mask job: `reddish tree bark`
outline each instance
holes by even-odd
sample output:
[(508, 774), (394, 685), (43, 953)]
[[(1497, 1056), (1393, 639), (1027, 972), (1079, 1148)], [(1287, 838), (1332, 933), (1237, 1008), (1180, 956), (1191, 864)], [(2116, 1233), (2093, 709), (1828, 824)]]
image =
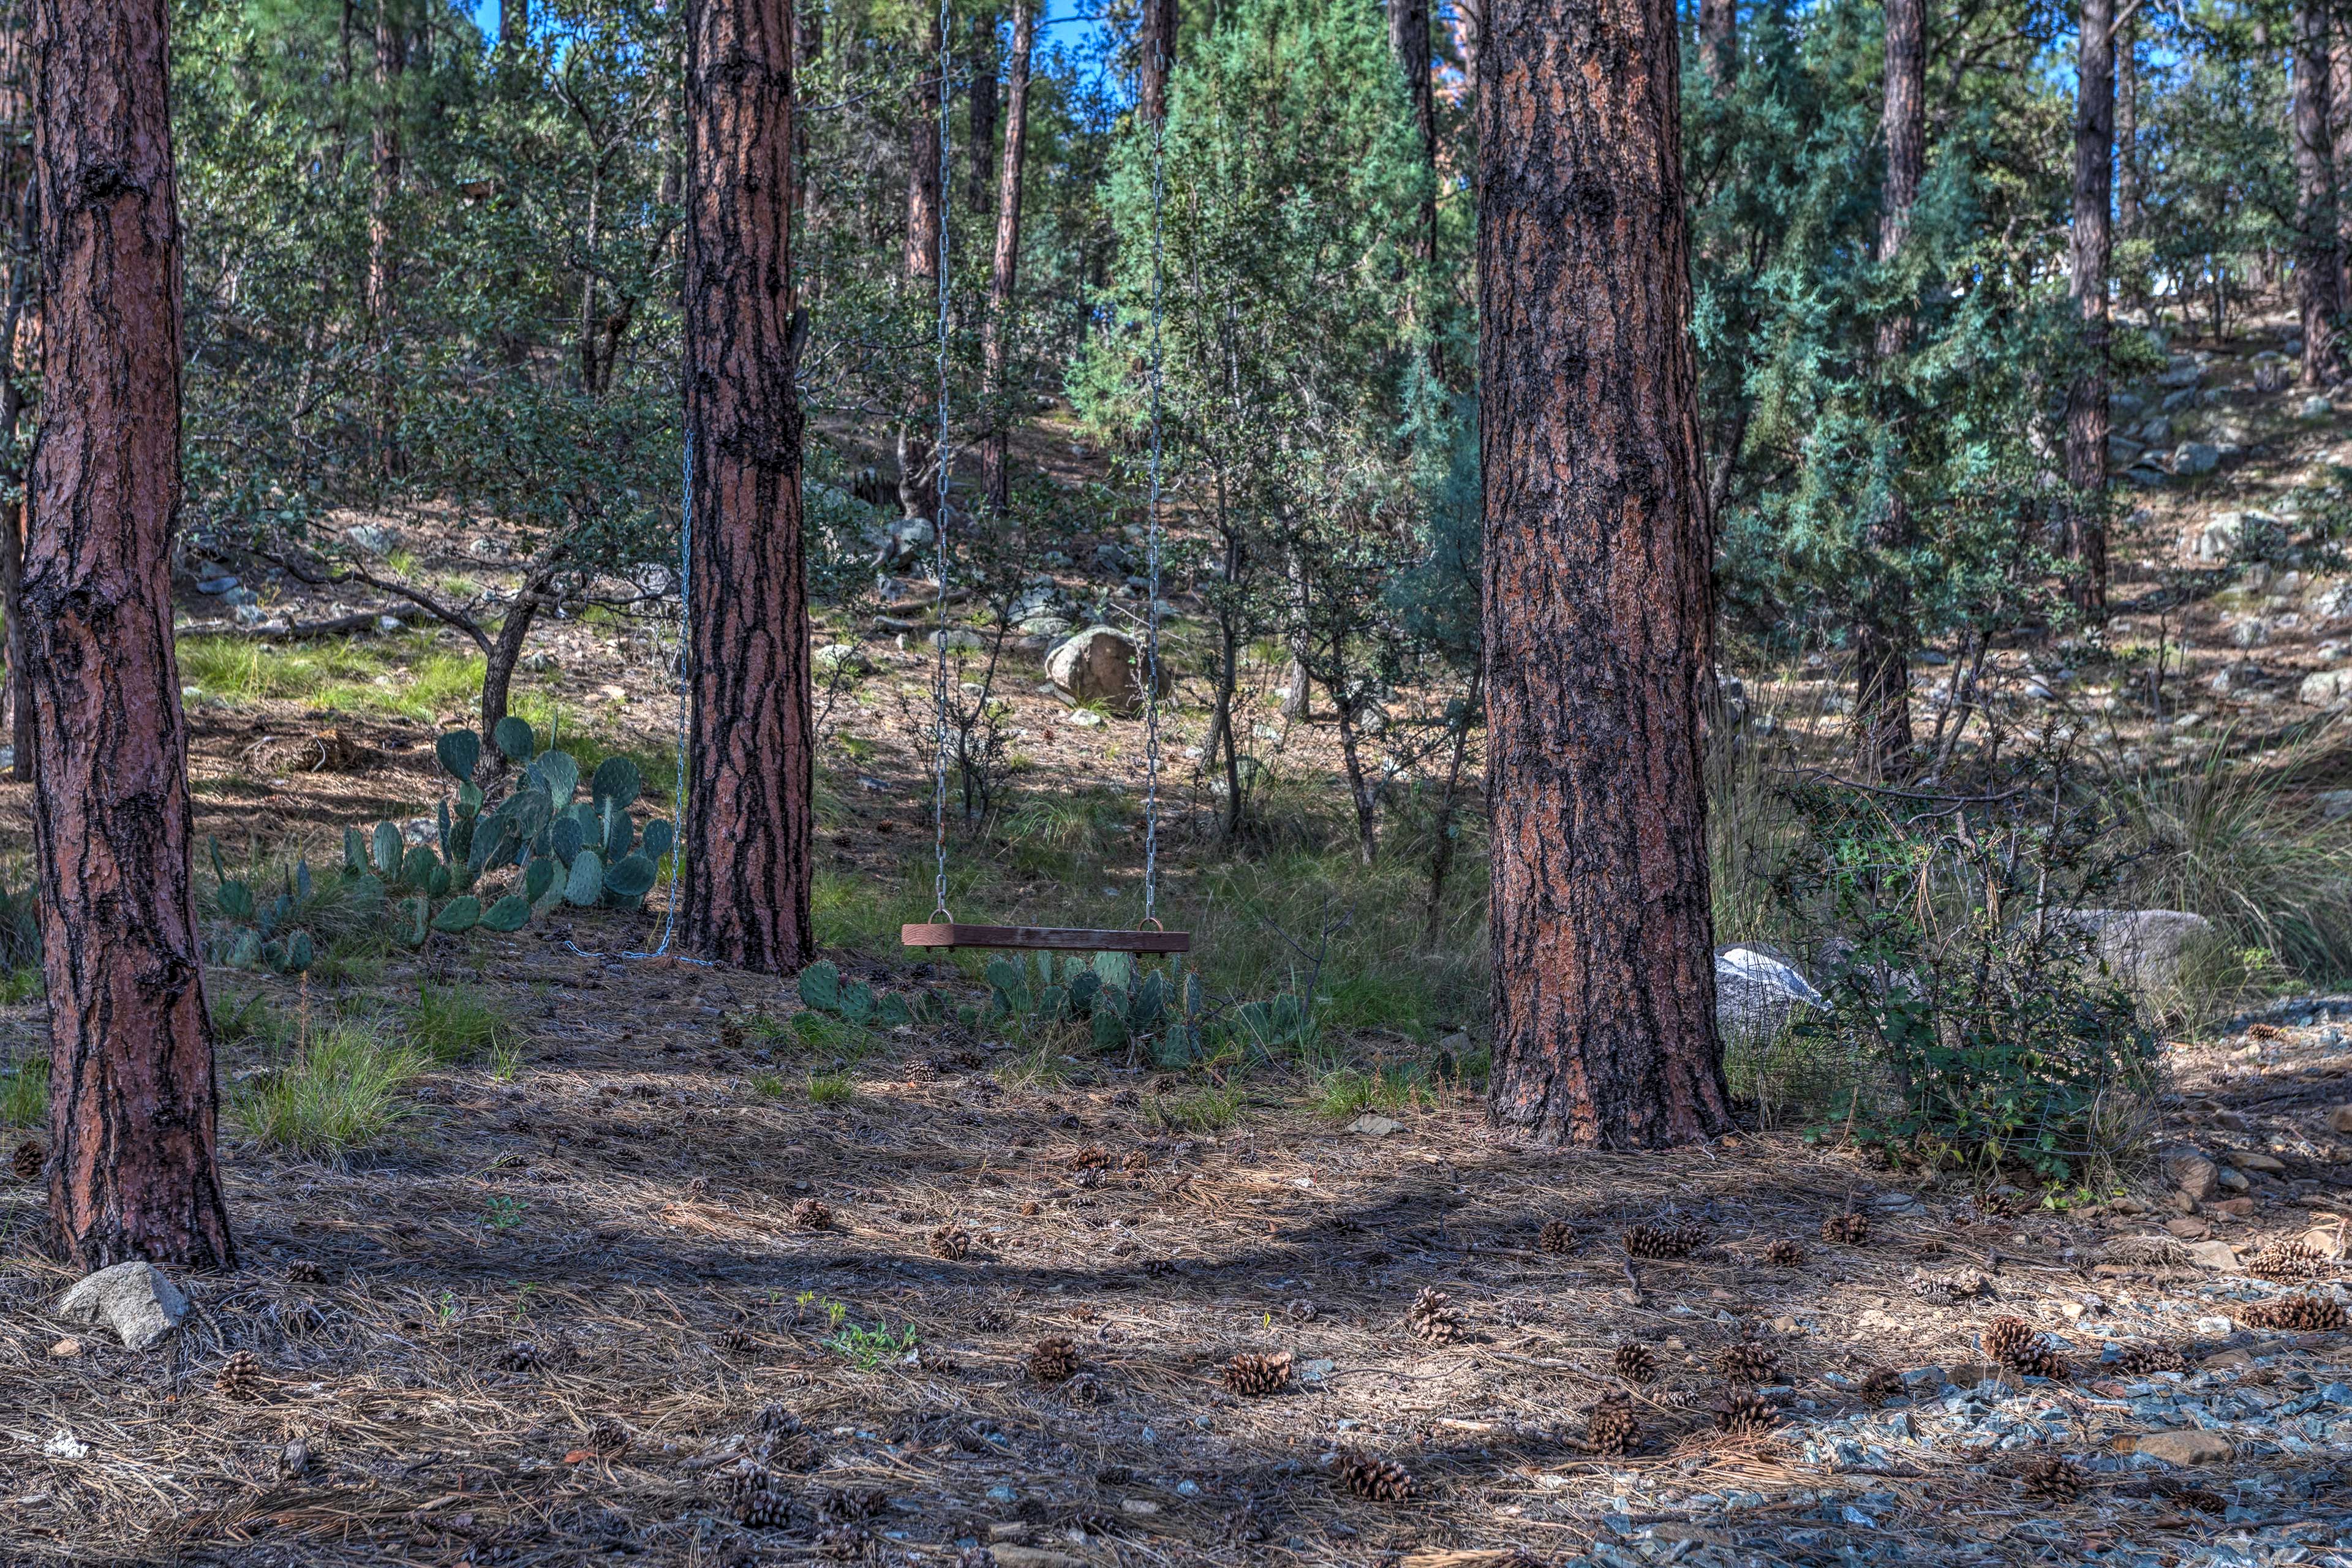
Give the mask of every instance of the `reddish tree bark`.
[(2079, 20), (2069, 287), (2081, 324), (2083, 348), (2089, 364), (2070, 384), (2067, 403), (2066, 466), (2072, 495), (2070, 552), (2074, 561), (2074, 597), (2086, 610), (2097, 614), (2105, 605), (2108, 574), (2106, 543), (2106, 449), (2110, 426), (2109, 392), (2105, 366), (2109, 342), (2108, 284), (2115, 108), (2114, 0), (2083, 0)]
[(1008, 503), (1009, 414), (995, 405), (1003, 394), (1007, 351), (1006, 335), (1016, 297), (1027, 103), (1034, 37), (1034, 0), (1013, 0), (1013, 19), (1008, 70), (1006, 122), (1001, 164), (989, 310), (982, 331), (983, 389), (992, 410), (990, 433), (982, 448), (983, 498), (991, 512), (1002, 516)]
[(1158, 124), (1165, 120), (1168, 82), (1175, 63), (1180, 16), (1178, 0), (1141, 0), (1141, 16), (1138, 39), (1139, 82), (1138, 110), (1145, 123)]
[(2318, 0), (2300, 0), (2294, 14), (2293, 147), (2297, 185), (2296, 295), (2304, 345), (2304, 374), (2306, 385), (2324, 386), (2341, 377), (2344, 366), (2336, 338), (2336, 321), (2342, 310), (2340, 245), (2330, 108), (2332, 65), (2329, 56), (2329, 8)]
[(1391, 51), (1405, 79), (1414, 123), (1432, 177), (1423, 198), (1417, 238), (1420, 258), (1424, 264), (1433, 261), (1436, 252), (1437, 217), (1435, 170), (1437, 145), (1432, 68), (1433, 47), (1428, 0), (1388, 0), (1388, 20)]
[(1486, 12), (1479, 100), (1484, 591), (1495, 1047), (1490, 1115), (1538, 1141), (1645, 1148), (1702, 1138), (1732, 1126), (1717, 1037), (1700, 714), (1712, 661), (1709, 536), (1701, 472), (1679, 142), (1677, 35), (1673, 0), (1495, 0)]
[(684, 831), (684, 940), (693, 952), (770, 973), (796, 971), (809, 957), (813, 741), (800, 481), (802, 420), (795, 390), (792, 259), (793, 15), (790, 0), (692, 0), (687, 16), (686, 426), (691, 446), (691, 790)]
[[(904, 269), (911, 291), (919, 300), (935, 303), (940, 277), (943, 175), (940, 133), (939, 78), (933, 74), (917, 84), (908, 94), (908, 184)], [(898, 486), (902, 514), (908, 518), (931, 518), (936, 509), (937, 488), (929, 476), (934, 447), (927, 413), (932, 405), (920, 396), (899, 422), (898, 433)]]
[(373, 346), (377, 356), (377, 438), (380, 461), (389, 469), (396, 466), (397, 397), (391, 363), (397, 264), (393, 213), (403, 177), (397, 83), (406, 66), (406, 42), (399, 13), (399, 0), (376, 0), (374, 32), (374, 93), (371, 142), (372, 180), (368, 223), (369, 252), (363, 299)]
[(967, 205), (974, 214), (987, 211), (991, 178), (998, 173), (994, 155), (1000, 107), (997, 47), (997, 27), (1001, 13), (992, 6), (973, 18), (973, 50), (970, 65)]
[[(1885, 566), (1885, 556), (1904, 547), (1912, 536), (1912, 521), (1898, 467), (1884, 513), (1869, 526), (1866, 542), (1875, 561), (1864, 580), (1853, 631), (1856, 687), (1853, 733), (1856, 769), (1867, 780), (1902, 773), (1913, 747), (1908, 673), (1913, 634), (1907, 584)], [(1876, 258), (1890, 264), (1903, 247), (1925, 174), (1925, 0), (1887, 0), (1885, 9), (1883, 122), (1886, 161)], [(1896, 360), (1908, 346), (1911, 321), (1899, 314), (1881, 324), (1874, 347), (1881, 363)]]
[(34, 521), (21, 582), (40, 789), (33, 799), (51, 1040), (49, 1210), (64, 1252), (79, 1268), (141, 1258), (196, 1267), (233, 1267), (235, 1254), (216, 1164), (214, 1053), (191, 891), (191, 804), (173, 645), (167, 553), (180, 499), (181, 282), (169, 115), (167, 0), (35, 0), (36, 153), (43, 293), (44, 423), (33, 468)]
[(1737, 0), (1698, 0), (1698, 20), (1701, 62), (1711, 90), (1718, 95), (1727, 92), (1736, 79), (1738, 68), (1738, 32)]

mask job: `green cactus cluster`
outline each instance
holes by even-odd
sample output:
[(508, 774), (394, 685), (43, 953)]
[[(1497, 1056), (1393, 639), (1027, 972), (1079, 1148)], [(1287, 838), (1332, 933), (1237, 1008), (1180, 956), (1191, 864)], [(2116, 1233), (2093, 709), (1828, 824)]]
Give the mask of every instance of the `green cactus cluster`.
[(990, 1022), (1084, 1025), (1090, 1029), (1096, 1047), (1106, 1052), (1150, 1042), (1159, 1066), (1183, 1066), (1199, 1057), (1203, 1040), (1202, 982), (1198, 973), (1153, 970), (1139, 978), (1133, 954), (1120, 952), (1063, 955), (1038, 951), (1033, 963), (999, 956), (986, 966), (991, 995), (986, 1010), (971, 1005), (955, 1007), (940, 991), (877, 994), (863, 982), (845, 982), (830, 960), (810, 965), (799, 975), (798, 992), (804, 1006), (853, 1023), (883, 1026), (954, 1017), (970, 1028)]
[[(918, 1022), (937, 1023), (949, 1016), (949, 1003), (941, 994), (931, 991), (878, 994), (863, 982), (844, 982), (836, 964), (823, 960), (802, 970), (796, 984), (802, 1003), (811, 1009), (856, 1025), (886, 1027)], [(965, 1009), (977, 1019), (977, 1009)]]
[(215, 952), (218, 960), (236, 968), (294, 974), (307, 972), (316, 960), (316, 943), (306, 927), (319, 895), (308, 861), (299, 859), (275, 891), (264, 891), (253, 880), (229, 876), (217, 839), (207, 840), (217, 884), (215, 903), (228, 926)]

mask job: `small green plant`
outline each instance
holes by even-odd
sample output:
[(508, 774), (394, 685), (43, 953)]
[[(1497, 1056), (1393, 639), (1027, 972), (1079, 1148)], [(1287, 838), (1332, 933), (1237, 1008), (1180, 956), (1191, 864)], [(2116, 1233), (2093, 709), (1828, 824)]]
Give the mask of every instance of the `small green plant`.
[(306, 926), (319, 896), (307, 859), (299, 859), (286, 871), (282, 887), (273, 890), (257, 887), (255, 880), (229, 876), (217, 839), (208, 841), (216, 883), (213, 900), (226, 926), (215, 944), (215, 959), (230, 966), (246, 970), (266, 969), (283, 975), (308, 972), (317, 953), (313, 937)]
[(1222, 1131), (1236, 1122), (1244, 1105), (1243, 1091), (1238, 1084), (1229, 1083), (1222, 1086), (1204, 1087), (1156, 1097), (1149, 1103), (1149, 1113), (1157, 1125), (1170, 1131), (1201, 1134)]
[(46, 1126), (48, 1113), (50, 1064), (47, 1055), (36, 1054), (20, 1057), (0, 1067), (0, 1124), (25, 1127)]
[(378, 1142), (413, 1112), (404, 1100), (406, 1089), (430, 1066), (427, 1057), (409, 1045), (386, 1040), (364, 1021), (345, 1018), (319, 1032), (288, 1066), (249, 1079), (232, 1094), (229, 1109), (248, 1137), (267, 1147), (311, 1157), (338, 1158), (353, 1149)]
[(910, 1322), (895, 1336), (885, 1323), (870, 1327), (842, 1325), (842, 1315), (845, 1310), (836, 1301), (833, 1321), (835, 1331), (825, 1342), (829, 1348), (851, 1361), (860, 1372), (873, 1372), (916, 1351), (919, 1331)]
[(810, 1075), (807, 1087), (809, 1100), (815, 1105), (834, 1105), (849, 1103), (856, 1098), (856, 1085), (850, 1075), (845, 1072)]
[(43, 972), (37, 965), (26, 964), (12, 968), (0, 974), (0, 1005), (15, 1005), (37, 999), (45, 994), (45, 981)]
[(521, 1051), (519, 1044), (509, 1041), (501, 1041), (491, 1047), (488, 1072), (494, 1082), (512, 1083), (519, 1078), (522, 1064)]
[(772, 1072), (762, 1072), (752, 1076), (749, 1082), (753, 1091), (765, 1099), (781, 1099), (786, 1091), (786, 1085), (782, 1077)]
[(528, 1205), (524, 1200), (502, 1194), (490, 1197), (486, 1205), (485, 1224), (491, 1229), (502, 1232), (520, 1226)]
[(501, 1047), (515, 1048), (518, 1043), (513, 1025), (506, 1014), (465, 986), (436, 987), (421, 984), (417, 1002), (404, 1009), (404, 1025), (409, 1040), (436, 1062), (447, 1063), (495, 1056)]
[(1436, 1102), (1424, 1073), (1419, 1068), (1395, 1070), (1377, 1065), (1370, 1073), (1352, 1068), (1344, 1068), (1325, 1075), (1318, 1089), (1317, 1110), (1322, 1115), (1334, 1120), (1347, 1120), (1369, 1111), (1390, 1111), (1408, 1110)]
[(1055, 1088), (1066, 1081), (1069, 1072), (1061, 1054), (1051, 1041), (1038, 1043), (996, 1068), (993, 1075), (998, 1082), (1007, 1087), (1040, 1089)]

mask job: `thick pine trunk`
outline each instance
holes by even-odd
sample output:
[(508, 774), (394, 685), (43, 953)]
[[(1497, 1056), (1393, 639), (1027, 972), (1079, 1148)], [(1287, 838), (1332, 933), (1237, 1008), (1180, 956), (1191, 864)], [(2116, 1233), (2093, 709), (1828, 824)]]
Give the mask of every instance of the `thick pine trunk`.
[(1145, 123), (1156, 124), (1165, 121), (1167, 85), (1175, 62), (1179, 24), (1179, 0), (1141, 0), (1141, 12), (1138, 39), (1139, 84), (1138, 110)]
[(1435, 176), (1437, 143), (1432, 70), (1433, 45), (1428, 0), (1389, 0), (1388, 16), (1391, 50), (1405, 79), (1414, 125), (1422, 146), (1422, 156), (1432, 175), (1424, 194), (1416, 238), (1419, 258), (1425, 267), (1435, 260), (1437, 235), (1437, 187)]
[(2137, 138), (2137, 17), (2118, 29), (2116, 54), (2116, 89), (2115, 128), (2116, 237), (2126, 240), (2140, 237), (2141, 216)]
[[(908, 95), (909, 180), (903, 267), (911, 295), (917, 303), (936, 309), (940, 260), (942, 179), (939, 80), (935, 74), (917, 84)], [(919, 394), (901, 420), (898, 436), (898, 485), (902, 514), (908, 518), (932, 518), (936, 507), (937, 487), (928, 476), (933, 458), (930, 399)]]
[(2341, 258), (2330, 112), (2332, 65), (2329, 56), (2329, 9), (2316, 0), (2303, 0), (2295, 9), (2292, 136), (2297, 188), (2296, 296), (2304, 343), (2304, 377), (2308, 386), (2326, 386), (2343, 375), (2343, 361), (2336, 341), (2336, 323), (2341, 312)]
[(972, 58), (968, 63), (971, 80), (968, 107), (967, 205), (975, 215), (987, 212), (991, 181), (998, 173), (994, 155), (1000, 104), (998, 72), (997, 27), (1001, 14), (992, 6), (974, 17)]
[(1495, 1120), (1538, 1141), (1633, 1148), (1684, 1142), (1731, 1128), (1716, 1026), (1700, 710), (1713, 656), (1708, 529), (1700, 469), (1687, 243), (1680, 176), (1677, 35), (1672, 0), (1496, 0), (1486, 11), (1478, 108), (1485, 636), (1491, 851)]
[(36, 530), (27, 542), (22, 589), (40, 788), (33, 799), (51, 1045), (50, 1214), (67, 1258), (84, 1268), (140, 1258), (195, 1267), (233, 1267), (235, 1256), (216, 1163), (213, 1040), (191, 895), (192, 816), (172, 627), (168, 552), (180, 498), (181, 283), (169, 119), (167, 0), (34, 0), (45, 423), (32, 474)]
[(1002, 516), (1009, 501), (1009, 411), (998, 405), (1003, 394), (1008, 331), (1016, 297), (1028, 93), (1033, 45), (1034, 0), (1013, 0), (1013, 16), (1007, 83), (1006, 121), (1000, 171), (990, 301), (982, 339), (983, 386), (989, 411), (990, 433), (982, 448), (983, 498), (990, 513)]
[(2070, 384), (2067, 403), (2066, 461), (2072, 504), (2071, 553), (2074, 561), (2076, 602), (2094, 615), (2104, 609), (2108, 576), (2106, 542), (2106, 451), (2110, 415), (2106, 369), (2110, 327), (2107, 276), (2110, 253), (2110, 205), (2113, 179), (2115, 69), (2113, 0), (2083, 0), (2079, 24), (2069, 285), (2080, 322), (2086, 366)]
[(691, 797), (684, 811), (684, 940), (691, 952), (739, 966), (779, 974), (799, 969), (811, 952), (810, 893), (814, 743), (800, 485), (802, 422), (794, 384), (792, 263), (793, 13), (790, 0), (694, 0), (687, 11), (688, 207), (685, 263), (686, 426), (691, 444)]

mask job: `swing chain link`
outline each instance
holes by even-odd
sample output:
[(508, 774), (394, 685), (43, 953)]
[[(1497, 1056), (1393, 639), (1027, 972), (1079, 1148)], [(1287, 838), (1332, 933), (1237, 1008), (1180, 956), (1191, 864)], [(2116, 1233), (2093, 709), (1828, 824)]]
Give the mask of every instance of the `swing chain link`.
[(945, 820), (948, 793), (949, 702), (948, 572), (948, 500), (950, 486), (949, 338), (950, 334), (950, 230), (947, 207), (950, 169), (950, 146), (951, 19), (950, 0), (940, 0), (939, 17), (939, 156), (935, 210), (939, 226), (937, 353), (938, 389), (934, 520), (935, 569), (938, 596), (934, 637), (937, 647), (934, 676), (935, 696), (935, 912), (948, 924), (947, 841)]

